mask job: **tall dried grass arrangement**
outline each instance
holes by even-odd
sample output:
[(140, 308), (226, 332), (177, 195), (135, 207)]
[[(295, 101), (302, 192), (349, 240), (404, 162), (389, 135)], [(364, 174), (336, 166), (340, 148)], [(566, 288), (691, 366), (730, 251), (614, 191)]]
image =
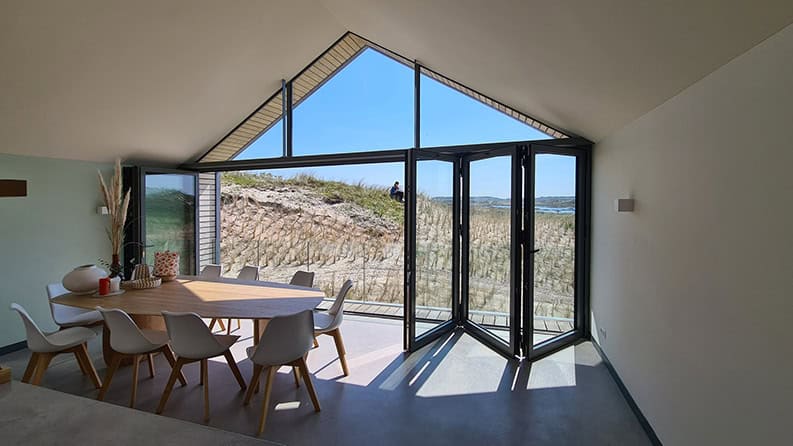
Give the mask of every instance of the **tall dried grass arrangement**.
[(125, 226), (130, 198), (130, 189), (123, 193), (122, 177), (120, 159), (117, 159), (114, 168), (114, 174), (110, 182), (110, 188), (106, 183), (101, 172), (98, 171), (100, 189), (105, 205), (108, 210), (109, 222), (106, 230), (111, 246), (113, 256), (118, 256), (123, 242)]

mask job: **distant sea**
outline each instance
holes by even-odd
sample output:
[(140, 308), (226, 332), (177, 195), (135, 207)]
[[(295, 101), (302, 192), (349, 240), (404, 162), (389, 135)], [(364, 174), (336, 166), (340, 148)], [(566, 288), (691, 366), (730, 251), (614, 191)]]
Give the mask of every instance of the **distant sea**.
[[(539, 206), (535, 206), (535, 212), (538, 213), (564, 214), (575, 214), (575, 207), (555, 207)], [(503, 208), (507, 209), (511, 206), (505, 205), (493, 205), (492, 208)]]
[[(576, 214), (575, 205), (576, 201), (575, 197), (567, 196), (554, 196), (550, 197), (539, 197), (535, 198), (535, 212), (549, 214)], [(503, 198), (483, 196), (471, 197), (471, 206), (505, 209), (510, 209), (510, 200)], [(450, 204), (453, 198), (449, 197), (432, 197), (433, 200), (443, 203)]]

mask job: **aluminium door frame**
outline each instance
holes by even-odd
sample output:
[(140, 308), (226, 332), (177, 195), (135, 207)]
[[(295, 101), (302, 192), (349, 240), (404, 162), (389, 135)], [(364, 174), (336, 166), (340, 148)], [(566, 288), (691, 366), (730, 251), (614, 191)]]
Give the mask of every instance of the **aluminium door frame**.
[[(520, 356), (521, 340), (521, 264), (522, 236), (521, 224), (522, 220), (522, 188), (523, 170), (520, 146), (514, 145), (509, 147), (502, 147), (467, 155), (462, 155), (462, 217), (461, 271), (466, 273), (461, 275), (461, 296), (467, 296), (461, 299), (461, 324), (469, 334), (492, 349), (508, 358), (514, 358)], [(470, 220), (470, 168), (471, 162), (504, 156), (510, 156), (510, 183), (510, 251), (509, 308), (510, 334), (508, 343), (494, 335), (485, 328), (471, 321), (469, 317), (469, 292)]]
[[(526, 179), (523, 192), (525, 213), (523, 223), (524, 227), (523, 278), (523, 324), (522, 349), (524, 357), (531, 361), (550, 355), (581, 340), (591, 338), (589, 307), (590, 230), (591, 218), (591, 142), (584, 141), (574, 146), (567, 144), (559, 144), (560, 141), (540, 141), (522, 146), (523, 164)], [(575, 222), (574, 325), (573, 330), (534, 345), (533, 309), (534, 304), (534, 217), (535, 199), (534, 195), (535, 171), (535, 157), (542, 154), (573, 156), (576, 160), (576, 209)]]
[[(434, 341), (457, 328), (460, 324), (460, 223), (460, 186), (461, 162), (460, 157), (419, 149), (408, 150), (405, 166), (406, 197), (405, 204), (405, 231), (404, 266), (405, 270), (404, 279), (405, 294), (404, 303), (404, 349), (412, 352)], [(417, 166), (419, 161), (436, 160), (452, 163), (454, 184), (452, 200), (452, 214), (453, 218), (452, 235), (452, 282), (451, 290), (452, 296), (451, 309), (452, 317), (426, 332), (416, 337), (416, 244), (417, 222), (416, 208), (417, 192)]]

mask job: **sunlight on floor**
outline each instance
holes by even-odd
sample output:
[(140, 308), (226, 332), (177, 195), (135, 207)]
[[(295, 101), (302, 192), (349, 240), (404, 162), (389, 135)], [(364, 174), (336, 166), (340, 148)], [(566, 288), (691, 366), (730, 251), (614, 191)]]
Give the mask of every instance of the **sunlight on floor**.
[(284, 402), (276, 404), (274, 409), (275, 411), (292, 410), (300, 408), (301, 403), (299, 402), (301, 401), (291, 401), (287, 402)]

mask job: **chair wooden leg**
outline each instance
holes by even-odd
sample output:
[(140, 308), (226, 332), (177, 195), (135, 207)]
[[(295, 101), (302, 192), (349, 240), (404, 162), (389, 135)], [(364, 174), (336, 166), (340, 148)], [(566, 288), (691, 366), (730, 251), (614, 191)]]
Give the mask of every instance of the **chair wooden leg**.
[(343, 372), (344, 376), (348, 376), (349, 372), (346, 360), (346, 351), (343, 342), (340, 330), (341, 329), (337, 328), (329, 333), (334, 339)]
[(244, 406), (249, 404), (254, 392), (258, 386), (259, 381), (261, 373), (263, 369), (262, 365), (254, 364), (253, 367), (253, 371), (250, 383), (244, 401)]
[(313, 404), (316, 412), (319, 412), (321, 409), (320, 405), (313, 383), (311, 379), (305, 359), (301, 358), (298, 362), (299, 364), (298, 368), (301, 370), (306, 387)]
[(87, 374), (94, 384), (96, 389), (102, 388), (102, 384), (97, 372), (90, 358), (87, 348), (87, 344), (83, 342), (78, 348), (75, 353), (78, 359), (83, 365), (86, 370), (86, 374)]
[(316, 337), (314, 337), (313, 342), (314, 348), (318, 348), (319, 346), (319, 345), (318, 341)]
[(147, 359), (150, 378), (154, 378), (155, 377), (154, 358), (153, 359), (154, 355), (153, 353), (148, 353), (147, 355)]
[(254, 345), (258, 345), (261, 336), (260, 335), (260, 326), (259, 321), (258, 319), (254, 319), (252, 320), (253, 324), (253, 343)]
[(87, 375), (88, 371), (85, 364), (83, 360), (80, 356), (78, 350), (79, 349), (75, 349), (72, 351), (74, 355), (80, 369), (82, 375)]
[[(161, 351), (172, 368), (176, 367), (177, 361), (172, 351), (168, 345), (165, 345), (161, 350)], [(186, 378), (182, 371), (181, 372), (181, 365), (179, 368), (178, 378), (180, 382), (183, 387), (187, 384)]]
[(29, 383), (33, 374), (36, 369), (39, 354), (34, 352), (33, 352), (31, 356), (21, 381), (24, 383)]
[(262, 411), (257, 435), (261, 435), (264, 429), (269, 406), (269, 402), (271, 394), (273, 379), (276, 371), (276, 367), (269, 367), (267, 372), (263, 402)]
[(222, 319), (218, 319), (217, 322), (218, 320), (219, 327), (221, 331), (226, 329), (226, 327)]
[(181, 359), (178, 359), (172, 367), (172, 371), (169, 377), (169, 379), (161, 397), (160, 401), (156, 410), (156, 414), (161, 414), (164, 410), (164, 408), (171, 394), (174, 385), (176, 380), (182, 375), (181, 369), (185, 362)]
[(297, 367), (293, 366), (292, 367), (292, 368), (294, 379), (296, 386), (296, 387), (300, 387), (300, 382), (299, 375)]
[(131, 394), (130, 403), (129, 407), (133, 408), (135, 403), (137, 391), (138, 379), (139, 371), (139, 367), (141, 359), (141, 355), (133, 355), (132, 384), (132, 389)]
[(105, 396), (107, 392), (113, 377), (120, 364), (123, 356), (117, 353), (112, 356), (102, 387), (96, 399), (103, 402)]
[(212, 331), (217, 321), (217, 319), (213, 318), (210, 323), (208, 328), (209, 328), (210, 331)]
[(246, 390), (247, 386), (236, 363), (234, 358), (229, 349), (225, 351), (224, 356), (228, 364), (240, 387), (242, 391)]
[(40, 383), (48, 366), (55, 354), (51, 353), (39, 353), (38, 355), (36, 367), (31, 383), (33, 385), (40, 385)]
[(240, 330), (241, 328), (241, 320), (239, 319), (235, 320), (237, 321), (237, 329)]
[(230, 335), (232, 330), (232, 320), (230, 317), (227, 321), (227, 335)]
[(201, 373), (204, 390), (204, 421), (208, 423), (210, 416), (209, 400), (208, 377), (208, 359), (202, 359), (200, 365), (201, 363)]

